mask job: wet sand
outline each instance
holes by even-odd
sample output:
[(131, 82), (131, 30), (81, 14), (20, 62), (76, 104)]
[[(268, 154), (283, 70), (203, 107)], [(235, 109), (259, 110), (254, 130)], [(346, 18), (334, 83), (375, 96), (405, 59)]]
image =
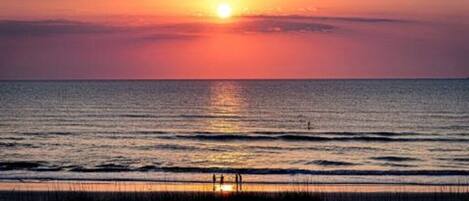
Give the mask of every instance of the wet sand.
[[(14, 181), (5, 181), (0, 183), (0, 191), (57, 191), (71, 191), (94, 192), (212, 192), (214, 186), (210, 183), (187, 183), (165, 182), (102, 182), (92, 181), (88, 182), (84, 181), (26, 181), (22, 182)], [(469, 192), (469, 185), (409, 185), (387, 184), (263, 184), (247, 183), (242, 185), (242, 191), (247, 192), (339, 192), (361, 192), (365, 193), (388, 192), (392, 193), (397, 192), (418, 193)], [(232, 183), (227, 183), (222, 187), (226, 191), (236, 191), (236, 184)], [(221, 188), (218, 183), (216, 186), (217, 191)]]

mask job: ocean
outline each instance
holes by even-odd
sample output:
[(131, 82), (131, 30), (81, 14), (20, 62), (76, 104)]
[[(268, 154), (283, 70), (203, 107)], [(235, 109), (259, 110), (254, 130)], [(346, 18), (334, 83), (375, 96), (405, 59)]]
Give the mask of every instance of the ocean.
[(124, 81), (0, 81), (0, 180), (150, 181), (210, 182), (212, 174), (243, 174), (246, 182), (271, 183), (286, 183), (297, 182), (341, 184), (450, 184), (469, 183), (469, 80), (288, 80)]

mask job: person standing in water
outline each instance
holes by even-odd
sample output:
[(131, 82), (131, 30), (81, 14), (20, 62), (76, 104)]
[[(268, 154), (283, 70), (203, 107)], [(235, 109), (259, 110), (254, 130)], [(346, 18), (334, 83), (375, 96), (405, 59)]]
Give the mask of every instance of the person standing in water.
[(236, 191), (238, 192), (239, 190), (239, 179), (238, 174), (235, 174)]
[(241, 174), (238, 174), (239, 189), (241, 192), (242, 190), (242, 184), (243, 186), (242, 175)]
[(216, 191), (216, 175), (214, 174), (213, 173), (212, 180), (213, 191)]
[(220, 178), (220, 190), (223, 191), (224, 179), (224, 175), (222, 174)]

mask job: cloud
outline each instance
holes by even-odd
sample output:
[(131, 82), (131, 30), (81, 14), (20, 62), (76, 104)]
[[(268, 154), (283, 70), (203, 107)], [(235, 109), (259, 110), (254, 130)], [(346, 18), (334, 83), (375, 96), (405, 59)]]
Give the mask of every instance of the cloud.
[(147, 41), (170, 40), (186, 40), (195, 39), (201, 37), (201, 35), (195, 34), (187, 34), (169, 33), (159, 33), (155, 34), (151, 34), (140, 38), (140, 39)]
[(254, 20), (243, 20), (236, 22), (228, 24), (212, 23), (206, 22), (188, 23), (180, 24), (175, 24), (167, 26), (159, 27), (159, 30), (182, 33), (197, 33), (201, 34), (214, 33), (262, 33), (285, 32), (328, 32), (334, 29), (334, 26), (326, 24), (309, 22), (287, 21), (283, 20), (261, 19)]
[(245, 16), (237, 19), (230, 23), (222, 23), (211, 20), (195, 20), (188, 22), (159, 24), (158, 21), (143, 25), (135, 25), (117, 22), (109, 23), (98, 23), (64, 20), (50, 20), (30, 21), (8, 20), (0, 21), (0, 37), (44, 36), (56, 35), (79, 34), (87, 34), (91, 35), (104, 34), (119, 34), (130, 39), (135, 38), (141, 40), (155, 41), (166, 40), (184, 40), (193, 39), (211, 34), (224, 33), (240, 34), (247, 33), (300, 33), (327, 33), (332, 32), (341, 25), (336, 25), (336, 21), (348, 22), (371, 23), (401, 23), (409, 21), (396, 19), (372, 18), (344, 17), (319, 17), (295, 15), (283, 16), (255, 15), (257, 16)]
[(108, 33), (120, 30), (116, 27), (99, 24), (75, 21), (63, 20), (54, 20), (32, 21), (2, 20), (4, 21), (0, 21), (0, 36), (38, 36), (42, 35), (63, 34), (79, 34), (102, 33)]
[(233, 30), (240, 32), (254, 32), (261, 33), (282, 32), (328, 32), (332, 31), (335, 27), (331, 25), (321, 23), (303, 22), (277, 20), (276, 20), (267, 19), (269, 20), (257, 20), (240, 24), (241, 25)]
[(182, 23), (162, 24), (154, 24), (142, 26), (123, 25), (113, 24), (105, 24), (65, 20), (53, 20), (31, 21), (7, 20), (0, 21), (0, 35), (4, 36), (13, 35), (27, 35), (32, 36), (58, 34), (87, 34), (129, 32), (163, 32), (167, 34), (167, 32), (183, 33), (187, 33), (191, 34), (196, 33), (219, 32), (275, 32), (282, 31), (286, 32), (297, 31), (309, 31), (313, 32), (333, 29), (333, 27), (325, 24), (309, 22), (297, 22), (289, 21), (282, 17), (277, 18), (269, 17), (270, 18), (254, 19), (244, 18), (229, 24), (225, 24), (207, 21)]
[(340, 21), (351, 22), (372, 23), (405, 23), (412, 22), (411, 20), (397, 19), (381, 18), (377, 18), (355, 17), (334, 17), (316, 16), (294, 15), (252, 15), (250, 16), (244, 16), (244, 18), (255, 19), (263, 19), (284, 20), (304, 20), (325, 21)]

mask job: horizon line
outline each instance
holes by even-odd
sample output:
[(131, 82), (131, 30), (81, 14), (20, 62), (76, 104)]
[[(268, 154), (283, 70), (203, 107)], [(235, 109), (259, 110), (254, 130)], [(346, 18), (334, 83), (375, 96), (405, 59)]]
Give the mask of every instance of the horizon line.
[(419, 77), (411, 78), (402, 78), (397, 77), (393, 78), (169, 78), (141, 79), (137, 78), (133, 79), (115, 78), (101, 78), (79, 79), (0, 79), (0, 82), (17, 81), (21, 82), (22, 81), (32, 81), (30, 82), (39, 81), (100, 81), (310, 81), (319, 80), (317, 81), (325, 80), (323, 81), (330, 80), (468, 80), (469, 77), (425, 77), (417, 78)]

